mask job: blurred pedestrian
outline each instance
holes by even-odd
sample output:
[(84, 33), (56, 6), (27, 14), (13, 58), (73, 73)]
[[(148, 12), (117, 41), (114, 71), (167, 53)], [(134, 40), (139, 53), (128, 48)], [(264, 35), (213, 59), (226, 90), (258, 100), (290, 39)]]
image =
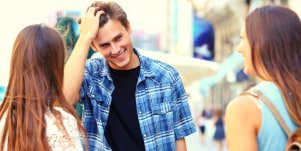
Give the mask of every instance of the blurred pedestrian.
[(225, 139), (224, 120), (223, 112), (221, 108), (216, 108), (215, 112), (214, 113), (213, 121), (215, 128), (214, 134), (213, 138), (217, 145), (217, 149), (218, 151), (222, 151), (223, 147), (223, 143)]
[(0, 150), (16, 151), (27, 150), (25, 151), (41, 150), (45, 151), (52, 150), (76, 150), (80, 151), (84, 149), (81, 143), (81, 138), (84, 134), (84, 130), (78, 117), (73, 107), (66, 102), (62, 89), (63, 84), (64, 64), (66, 50), (62, 39), (57, 31), (43, 24), (29, 25), (19, 33), (16, 39), (12, 50), (9, 81), (5, 95), (4, 100), (0, 106)]
[[(163, 151), (186, 150), (186, 144), (185, 137), (196, 131), (192, 118), (186, 94), (179, 73), (171, 66), (163, 62), (146, 57), (140, 54), (134, 47), (130, 36), (132, 31), (130, 24), (124, 11), (117, 3), (109, 1), (94, 1), (80, 20), (80, 36), (72, 53), (65, 66), (64, 90), (66, 97), (70, 104), (74, 104), (78, 102), (82, 103), (84, 107), (83, 114), (83, 122), (86, 129), (89, 140), (89, 146), (91, 150), (122, 150), (139, 151), (144, 150), (148, 151), (159, 150)], [(95, 50), (101, 53), (102, 57), (90, 59), (86, 62), (86, 58), (90, 45)]]
[[(262, 93), (263, 96), (267, 97), (276, 108), (280, 115), (284, 120), (284, 122), (293, 133), (301, 124), (301, 92), (301, 69), (301, 23), (297, 14), (288, 8), (279, 6), (266, 6), (256, 9), (247, 16), (245, 23), (241, 31), (241, 40), (238, 49), (244, 59), (244, 72), (250, 75), (254, 75), (265, 81), (263, 81), (248, 91), (237, 97), (229, 103), (226, 112), (226, 125), (227, 139), (229, 150), (234, 151), (281, 151), (285, 150), (286, 143), (288, 138), (268, 107), (263, 102), (258, 92)], [(297, 139), (301, 140), (300, 133), (295, 133)]]
[(200, 137), (201, 143), (204, 143), (205, 141), (206, 135), (205, 131), (206, 133), (206, 127), (207, 117), (207, 113), (205, 109), (203, 109), (197, 118), (197, 125), (199, 128), (200, 133)]

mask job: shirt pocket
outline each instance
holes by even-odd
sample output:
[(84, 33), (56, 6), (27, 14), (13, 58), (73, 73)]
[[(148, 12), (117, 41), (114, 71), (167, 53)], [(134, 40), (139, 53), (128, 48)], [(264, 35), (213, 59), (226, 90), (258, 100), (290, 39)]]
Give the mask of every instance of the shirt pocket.
[(92, 104), (96, 106), (97, 105), (103, 106), (107, 106), (109, 101), (107, 100), (109, 99), (107, 95), (106, 94), (107, 92), (102, 89), (98, 86), (92, 86), (94, 87), (90, 87), (88, 92), (87, 94), (90, 99)]
[(163, 103), (152, 104), (151, 107), (152, 116), (153, 124), (156, 133), (158, 133), (167, 132), (171, 130), (173, 125), (173, 112), (172, 105), (168, 102), (161, 102)]
[(95, 117), (97, 120), (101, 120), (106, 121), (107, 117), (108, 117), (109, 107), (109, 97), (107, 96), (105, 91), (96, 86), (89, 89), (88, 96), (90, 100), (91, 106), (92, 111), (93, 109), (93, 113)]

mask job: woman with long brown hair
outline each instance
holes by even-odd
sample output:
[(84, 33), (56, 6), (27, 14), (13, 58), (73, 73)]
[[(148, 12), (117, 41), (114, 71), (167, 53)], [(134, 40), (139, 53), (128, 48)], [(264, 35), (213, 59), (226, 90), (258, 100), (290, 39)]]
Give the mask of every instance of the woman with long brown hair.
[(277, 6), (265, 6), (256, 9), (247, 16), (245, 24), (241, 31), (241, 41), (238, 48), (244, 59), (244, 72), (250, 75), (254, 75), (265, 81), (260, 83), (247, 92), (235, 98), (228, 106), (226, 112), (226, 134), (228, 145), (230, 151), (279, 151), (284, 151), (288, 137), (276, 119), (270, 108), (263, 100), (268, 100), (273, 104), (280, 115), (291, 132), (295, 132), (296, 139), (300, 139), (300, 133), (301, 119), (301, 37), (301, 23), (297, 14), (288, 8)]
[(15, 41), (12, 52), (9, 81), (4, 99), (0, 107), (0, 150), (19, 151), (24, 150), (28, 151), (69, 150), (83, 150), (81, 142), (81, 136), (84, 136), (84, 131), (73, 107), (66, 102), (62, 89), (64, 66), (66, 51), (64, 43), (58, 32), (55, 30), (42, 24), (28, 26), (19, 33)]

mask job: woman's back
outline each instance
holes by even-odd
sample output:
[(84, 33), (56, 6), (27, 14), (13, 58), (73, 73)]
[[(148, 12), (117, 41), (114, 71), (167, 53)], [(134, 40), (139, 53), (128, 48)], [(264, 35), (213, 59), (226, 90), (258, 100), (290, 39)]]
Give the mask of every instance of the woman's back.
[[(83, 147), (81, 141), (80, 133), (77, 126), (76, 119), (70, 114), (65, 111), (62, 108), (58, 107), (53, 108), (62, 115), (63, 126), (65, 127), (67, 134), (65, 132), (62, 128), (61, 126), (58, 126), (57, 121), (53, 114), (48, 111), (45, 115), (46, 127), (46, 137), (52, 151), (65, 151), (69, 150), (76, 151), (82, 151)], [(7, 113), (5, 113), (0, 121), (0, 140), (3, 133), (4, 125), (5, 122), (7, 117)], [(7, 150), (7, 141), (5, 144), (4, 150)]]
[[(301, 49), (301, 23), (300, 19), (296, 13), (287, 7), (277, 6), (265, 6), (257, 8), (248, 14), (240, 34), (241, 39), (237, 49), (243, 58), (244, 73), (255, 76), (261, 80), (270, 81), (262, 83), (255, 87), (261, 91), (274, 105), (292, 131), (296, 128), (295, 123), (299, 128), (301, 124), (301, 119), (300, 115), (301, 109), (301, 81), (300, 77), (301, 73), (300, 67)], [(227, 138), (229, 150), (234, 151), (241, 151), (239, 150), (251, 151), (284, 150), (287, 138), (274, 117), (268, 108), (262, 101), (260, 95), (247, 95), (242, 94), (231, 101), (227, 107), (226, 114), (226, 118)], [(301, 133), (293, 133), (295, 134), (291, 141), (300, 140)]]
[[(25, 27), (17, 36), (12, 50), (9, 80), (3, 102), (0, 106), (1, 134), (0, 144), (0, 151), (3, 147), (1, 145), (6, 144), (6, 150), (13, 151), (27, 150), (34, 151), (44, 150), (42, 151), (55, 150), (82, 150), (79, 132), (84, 135), (84, 130), (76, 113), (73, 106), (68, 104), (62, 91), (63, 85), (65, 54), (66, 50), (62, 38), (56, 30), (43, 24), (38, 24)], [(62, 108), (57, 108), (58, 105)]]
[(223, 127), (224, 125), (222, 117), (218, 117), (217, 121), (215, 122), (215, 126)]
[[(282, 150), (284, 150), (287, 141), (287, 137), (286, 135), (275, 118), (270, 110), (263, 102), (259, 100), (259, 102), (261, 109), (261, 122), (260, 129), (257, 136), (258, 143), (258, 147), (260, 151)], [(278, 88), (271, 82), (263, 82), (254, 87), (254, 88), (262, 92), (275, 106), (283, 119), (290, 129), (292, 131), (296, 129), (296, 126), (290, 117), (285, 106), (284, 101), (282, 97)]]

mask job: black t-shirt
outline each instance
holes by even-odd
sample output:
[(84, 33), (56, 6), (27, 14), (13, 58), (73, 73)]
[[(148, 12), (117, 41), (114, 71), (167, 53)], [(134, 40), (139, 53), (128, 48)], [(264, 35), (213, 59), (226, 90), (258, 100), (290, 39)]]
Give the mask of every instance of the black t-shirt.
[(105, 136), (113, 151), (118, 151), (122, 150), (127, 151), (141, 151), (145, 150), (144, 144), (140, 128), (137, 114), (136, 105), (135, 91), (140, 69), (140, 67), (129, 70), (115, 70), (110, 67), (110, 72), (112, 77), (115, 89), (112, 94), (112, 100), (110, 108), (108, 120), (105, 129)]

